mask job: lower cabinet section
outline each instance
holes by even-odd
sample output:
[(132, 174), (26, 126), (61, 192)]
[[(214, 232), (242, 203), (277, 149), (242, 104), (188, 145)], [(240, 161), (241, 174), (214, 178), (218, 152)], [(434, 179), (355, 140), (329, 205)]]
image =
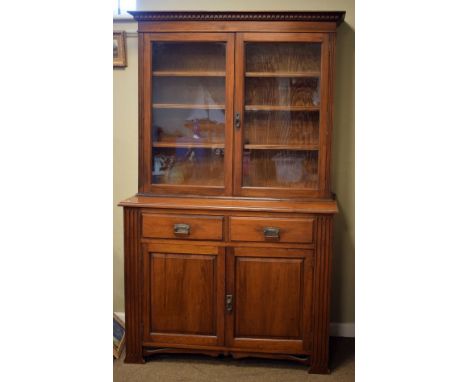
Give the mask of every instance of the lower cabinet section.
[(221, 346), (263, 352), (306, 354), (310, 348), (310, 326), (313, 267), (313, 251), (302, 249), (255, 248), (227, 248), (214, 246), (158, 244), (143, 244), (143, 268), (144, 272), (143, 303), (143, 339), (146, 344)]
[[(311, 216), (310, 235), (300, 243), (287, 243), (275, 242), (261, 243), (230, 241), (229, 235), (225, 241), (180, 240), (148, 238), (147, 232), (157, 232), (153, 225), (158, 224), (158, 218), (151, 219), (134, 209), (125, 209), (126, 240), (125, 245), (125, 266), (127, 350), (126, 363), (144, 362), (144, 357), (152, 354), (181, 352), (210, 354), (214, 356), (222, 354), (239, 358), (248, 356), (282, 358), (301, 362), (310, 365), (310, 372), (323, 373), (328, 371), (328, 343), (331, 236), (331, 218), (324, 216)], [(163, 224), (179, 224), (180, 218), (170, 220), (167, 215), (161, 214)], [(229, 225), (222, 230), (229, 233)], [(230, 221), (225, 217), (218, 220)]]

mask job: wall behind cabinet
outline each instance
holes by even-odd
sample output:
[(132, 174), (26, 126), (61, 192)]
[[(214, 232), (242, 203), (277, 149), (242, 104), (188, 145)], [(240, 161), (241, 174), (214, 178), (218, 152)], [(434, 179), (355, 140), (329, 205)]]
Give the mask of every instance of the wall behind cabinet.
[[(176, 2), (147, 0), (137, 0), (138, 10), (274, 10), (282, 11), (306, 10), (346, 10), (345, 22), (338, 28), (335, 96), (333, 166), (333, 190), (337, 195), (340, 211), (335, 220), (333, 289), (331, 322), (350, 323), (354, 322), (354, 258), (355, 254), (354, 231), (354, 67), (354, 35), (355, 25), (353, 0), (291, 0), (287, 2), (280, 0), (252, 0), (243, 2), (231, 0), (216, 2), (205, 0), (180, 0)], [(122, 209), (116, 206), (119, 201), (137, 192), (137, 162), (138, 112), (137, 67), (138, 61), (137, 38), (130, 34), (127, 40), (128, 68), (114, 70), (114, 102), (113, 106), (114, 128), (114, 219), (114, 311), (124, 311), (123, 260), (123, 216)], [(114, 22), (114, 30), (136, 31), (136, 22)]]

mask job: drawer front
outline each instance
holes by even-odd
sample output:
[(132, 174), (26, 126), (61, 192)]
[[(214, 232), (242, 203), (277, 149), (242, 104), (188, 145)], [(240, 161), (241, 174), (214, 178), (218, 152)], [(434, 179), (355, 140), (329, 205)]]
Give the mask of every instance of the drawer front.
[(245, 217), (232, 217), (230, 220), (230, 236), (232, 241), (245, 241), (268, 242), (303, 243), (312, 243), (314, 218), (267, 218)]
[(223, 216), (187, 215), (176, 215), (154, 214), (142, 214), (142, 233), (143, 237), (148, 238), (177, 239), (210, 240), (223, 240)]

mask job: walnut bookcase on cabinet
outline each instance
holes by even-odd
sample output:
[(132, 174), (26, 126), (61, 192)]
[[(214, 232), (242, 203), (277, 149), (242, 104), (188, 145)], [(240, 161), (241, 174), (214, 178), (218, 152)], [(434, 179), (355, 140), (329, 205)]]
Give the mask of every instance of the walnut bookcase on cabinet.
[(328, 373), (328, 344), (332, 219), (337, 210), (330, 188), (331, 135), (333, 116), (332, 99), (336, 29), (344, 18), (344, 12), (131, 12), (139, 24), (139, 194), (120, 203), (124, 207), (125, 249), (125, 298), (127, 342), (126, 362), (139, 363), (154, 354), (183, 352), (216, 355), (229, 354), (237, 358), (252, 356), (294, 360), (310, 366), (309, 372)]

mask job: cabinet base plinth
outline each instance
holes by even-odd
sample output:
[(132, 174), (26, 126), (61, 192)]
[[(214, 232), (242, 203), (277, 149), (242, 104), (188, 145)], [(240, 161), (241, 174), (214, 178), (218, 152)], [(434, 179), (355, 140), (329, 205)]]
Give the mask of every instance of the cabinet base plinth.
[(145, 362), (145, 361), (141, 354), (126, 354), (124, 361), (124, 363), (135, 364), (144, 364)]
[(330, 374), (330, 370), (328, 366), (329, 365), (311, 365), (308, 371), (309, 374)]

